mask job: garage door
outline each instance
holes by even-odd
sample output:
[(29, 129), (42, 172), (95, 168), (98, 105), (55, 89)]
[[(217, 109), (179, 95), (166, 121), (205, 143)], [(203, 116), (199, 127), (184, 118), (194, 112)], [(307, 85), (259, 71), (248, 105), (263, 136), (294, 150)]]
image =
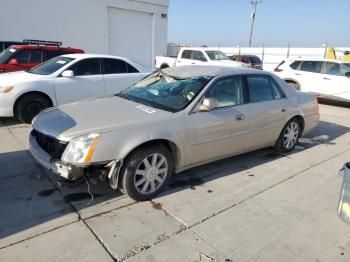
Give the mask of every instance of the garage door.
[(152, 27), (153, 21), (152, 14), (148, 13), (132, 11), (108, 7), (108, 34), (109, 54), (127, 57), (139, 62), (139, 63), (150, 66), (152, 63)]

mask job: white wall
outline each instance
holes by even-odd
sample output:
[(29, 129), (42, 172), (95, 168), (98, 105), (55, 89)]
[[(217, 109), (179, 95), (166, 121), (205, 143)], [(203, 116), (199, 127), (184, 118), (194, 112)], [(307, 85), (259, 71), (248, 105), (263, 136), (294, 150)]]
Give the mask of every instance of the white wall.
[(0, 35), (0, 41), (20, 41), (26, 38), (31, 39), (49, 40), (60, 41), (66, 46), (81, 48), (90, 53), (108, 53), (108, 39), (107, 12), (108, 6), (125, 9), (153, 13), (155, 16), (154, 44), (155, 48), (154, 53), (165, 55), (166, 51), (167, 27), (167, 19), (161, 18), (161, 14), (168, 14), (168, 0), (65, 0), (11, 0), (1, 5), (0, 12), (0, 22), (1, 26)]

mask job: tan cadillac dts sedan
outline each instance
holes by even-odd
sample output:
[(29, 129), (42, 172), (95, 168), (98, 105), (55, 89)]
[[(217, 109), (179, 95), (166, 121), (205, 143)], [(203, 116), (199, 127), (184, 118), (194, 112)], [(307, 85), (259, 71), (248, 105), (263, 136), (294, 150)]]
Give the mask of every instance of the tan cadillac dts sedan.
[(261, 148), (273, 146), (277, 152), (288, 152), (294, 148), (300, 136), (310, 131), (319, 121), (318, 103), (313, 95), (296, 91), (275, 75), (257, 70), (240, 68), (197, 66), (185, 66), (156, 71), (136, 84), (113, 96), (83, 101), (45, 110), (32, 121), (33, 129), (30, 136), (30, 150), (34, 158), (42, 165), (63, 177), (72, 180), (85, 176), (95, 176), (103, 180), (108, 180), (112, 187), (120, 189), (135, 200), (146, 200), (153, 197), (166, 187), (172, 174), (209, 162)]

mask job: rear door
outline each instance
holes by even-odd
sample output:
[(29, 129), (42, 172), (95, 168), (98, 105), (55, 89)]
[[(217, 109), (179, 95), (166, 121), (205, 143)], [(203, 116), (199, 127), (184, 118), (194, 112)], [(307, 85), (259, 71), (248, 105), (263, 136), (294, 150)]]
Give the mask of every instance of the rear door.
[(60, 76), (55, 79), (55, 90), (57, 102), (59, 105), (73, 102), (88, 98), (99, 97), (104, 96), (105, 93), (104, 88), (104, 81), (101, 74), (101, 69), (100, 58), (89, 58), (78, 61), (66, 70), (71, 70), (75, 73), (73, 77), (62, 77)]
[(183, 50), (179, 57), (177, 58), (176, 62), (176, 66), (189, 65), (193, 64), (192, 63), (192, 52), (194, 51), (190, 50)]
[(108, 58), (102, 58), (102, 70), (105, 86), (105, 95), (113, 95), (119, 92), (135, 83), (146, 75), (141, 73), (134, 67), (128, 63), (120, 59)]
[(302, 91), (312, 92), (317, 94), (321, 94), (322, 85), (324, 85), (324, 81), (323, 76), (321, 73), (321, 71), (323, 63), (322, 61), (303, 61), (299, 67), (299, 70), (294, 70), (295, 77), (299, 82)]
[(334, 62), (325, 62), (322, 72), (322, 78), (323, 82), (320, 86), (320, 93), (326, 98), (342, 98), (350, 100), (350, 78), (345, 76), (345, 73), (350, 72), (350, 64), (345, 64)]
[(247, 137), (247, 148), (251, 150), (263, 147), (268, 146), (275, 142), (284, 126), (287, 116), (287, 112), (289, 108), (289, 102), (282, 90), (270, 75), (246, 75), (246, 82), (248, 87), (249, 99), (248, 114), (249, 124), (249, 134)]
[(202, 99), (209, 97), (218, 99), (218, 107), (210, 111), (194, 112), (187, 116), (188, 130), (189, 130), (187, 147), (188, 165), (204, 162), (231, 155), (240, 153), (245, 151), (247, 138), (248, 123), (245, 117), (247, 114), (247, 108), (245, 90), (242, 76), (232, 76), (217, 80), (208, 90)]

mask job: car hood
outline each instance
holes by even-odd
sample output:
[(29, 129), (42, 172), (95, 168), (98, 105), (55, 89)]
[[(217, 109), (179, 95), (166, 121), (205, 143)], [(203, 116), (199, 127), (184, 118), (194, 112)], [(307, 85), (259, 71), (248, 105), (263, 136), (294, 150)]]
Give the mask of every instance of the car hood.
[(33, 121), (33, 127), (35, 130), (63, 141), (68, 141), (75, 137), (91, 133), (103, 133), (119, 129), (132, 127), (149, 122), (155, 122), (170, 117), (173, 113), (153, 108), (128, 100), (115, 96), (108, 97), (82, 101), (54, 108), (47, 109), (39, 114)]
[(33, 74), (23, 71), (16, 71), (18, 72), (13, 72), (0, 74), (0, 86), (15, 85), (20, 83), (32, 81), (46, 78), (48, 76), (37, 75), (39, 74)]
[(213, 65), (220, 66), (232, 66), (237, 67), (242, 66), (242, 64), (235, 61), (229, 60), (227, 60), (213, 61), (213, 59), (211, 64)]

